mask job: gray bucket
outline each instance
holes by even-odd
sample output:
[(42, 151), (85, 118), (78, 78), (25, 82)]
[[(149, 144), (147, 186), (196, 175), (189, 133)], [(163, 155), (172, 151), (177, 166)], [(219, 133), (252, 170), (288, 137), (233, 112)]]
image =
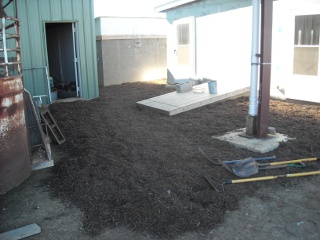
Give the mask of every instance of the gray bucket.
[(211, 94), (216, 94), (217, 92), (217, 85), (216, 81), (212, 80), (211, 80), (209, 81), (208, 82), (209, 93)]

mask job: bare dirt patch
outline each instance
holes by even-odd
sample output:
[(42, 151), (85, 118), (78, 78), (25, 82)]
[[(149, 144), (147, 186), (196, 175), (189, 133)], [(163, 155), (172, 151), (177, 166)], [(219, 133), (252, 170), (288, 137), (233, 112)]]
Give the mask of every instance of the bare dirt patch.
[[(88, 234), (95, 235), (110, 227), (126, 227), (135, 231), (165, 238), (176, 236), (185, 232), (197, 231), (205, 233), (223, 221), (226, 213), (238, 208), (239, 201), (248, 196), (255, 196), (258, 189), (265, 188), (287, 188), (298, 183), (299, 179), (283, 179), (267, 182), (260, 182), (227, 186), (224, 193), (216, 193), (204, 178), (205, 173), (220, 179), (236, 179), (233, 175), (220, 166), (212, 165), (198, 150), (199, 145), (213, 160), (227, 160), (266, 156), (231, 147), (228, 143), (213, 139), (211, 136), (244, 127), (248, 108), (248, 98), (240, 98), (209, 105), (171, 117), (165, 116), (149, 110), (140, 110), (135, 102), (171, 91), (162, 84), (139, 82), (112, 86), (101, 89), (99, 98), (88, 101), (80, 101), (65, 103), (58, 103), (50, 105), (50, 110), (68, 141), (60, 146), (52, 146), (56, 155), (61, 156), (45, 183), (50, 186), (53, 195), (79, 208), (84, 214), (83, 227)], [(320, 149), (318, 138), (320, 134), (320, 106), (296, 104), (272, 100), (270, 104), (270, 126), (276, 127), (277, 131), (296, 139), (281, 144), (278, 149), (268, 155), (274, 155), (280, 160), (286, 160), (320, 156)], [(262, 171), (260, 175), (269, 175), (299, 171), (319, 170), (319, 162), (308, 163), (307, 169), (287, 169)]]

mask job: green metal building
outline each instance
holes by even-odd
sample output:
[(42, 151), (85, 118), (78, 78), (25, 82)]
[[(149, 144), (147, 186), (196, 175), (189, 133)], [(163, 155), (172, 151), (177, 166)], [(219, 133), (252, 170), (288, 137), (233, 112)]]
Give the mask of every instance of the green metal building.
[[(93, 6), (93, 0), (16, 0), (16, 9), (9, 9), (7, 14), (13, 14), (20, 19), (20, 23), (21, 49), (24, 86), (33, 96), (46, 96), (42, 100), (49, 103), (57, 98), (65, 98), (76, 97), (87, 99), (99, 97), (98, 84), (96, 46), (94, 17)], [(3, 4), (10, 1), (3, 0)]]

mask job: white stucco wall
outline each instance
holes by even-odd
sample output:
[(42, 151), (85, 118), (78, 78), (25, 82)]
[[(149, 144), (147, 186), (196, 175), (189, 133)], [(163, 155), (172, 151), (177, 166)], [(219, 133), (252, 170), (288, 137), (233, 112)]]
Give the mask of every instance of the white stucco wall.
[[(252, 24), (252, 6), (221, 12), (198, 17), (195, 17), (195, 77), (207, 77), (218, 81), (218, 89), (222, 87), (237, 88), (250, 86), (251, 52)], [(319, 60), (318, 76), (310, 76), (293, 74), (294, 50), (294, 34), (295, 16), (300, 15), (307, 15), (320, 14), (320, 0), (281, 0), (274, 1), (273, 16), (272, 51), (271, 94), (272, 97), (287, 98), (306, 101), (316, 102), (320, 102), (320, 62)], [(175, 79), (182, 78), (176, 74), (175, 68), (175, 56), (174, 51), (176, 48), (175, 44), (176, 38), (175, 33), (174, 20), (168, 35), (168, 82), (170, 83)], [(194, 77), (192, 76), (186, 76), (183, 78)], [(279, 90), (285, 93), (284, 96)]]
[(197, 75), (217, 80), (218, 88), (225, 87), (237, 89), (243, 87), (249, 86), (250, 84), (251, 39), (252, 19), (251, 7), (247, 7), (239, 9), (198, 18), (196, 20), (196, 26), (197, 38), (196, 36)]

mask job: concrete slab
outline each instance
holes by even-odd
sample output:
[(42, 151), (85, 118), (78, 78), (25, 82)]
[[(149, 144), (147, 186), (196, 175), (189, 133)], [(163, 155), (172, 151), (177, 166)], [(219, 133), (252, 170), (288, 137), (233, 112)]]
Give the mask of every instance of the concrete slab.
[(254, 138), (247, 138), (239, 135), (245, 133), (245, 128), (241, 128), (227, 133), (221, 136), (212, 136), (213, 138), (228, 142), (236, 147), (249, 150), (249, 151), (261, 153), (266, 153), (274, 150), (279, 147), (280, 142), (287, 142), (289, 139), (289, 137), (283, 134), (277, 133), (274, 135), (268, 135), (267, 138), (262, 139)]

